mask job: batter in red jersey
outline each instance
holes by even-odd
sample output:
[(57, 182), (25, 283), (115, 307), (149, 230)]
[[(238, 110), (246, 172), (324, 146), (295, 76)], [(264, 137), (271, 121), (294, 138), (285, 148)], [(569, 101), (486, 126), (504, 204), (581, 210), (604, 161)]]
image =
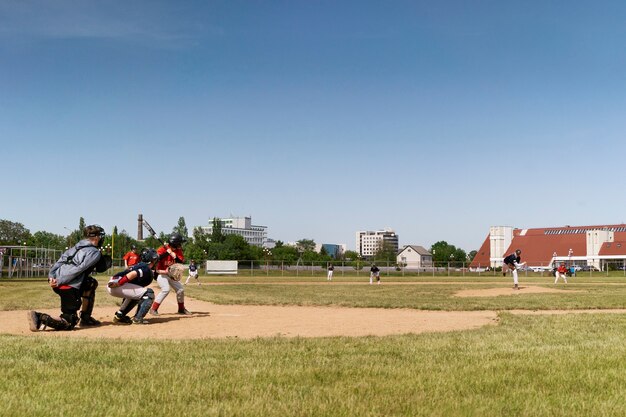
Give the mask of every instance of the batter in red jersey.
[(169, 243), (159, 248), (157, 252), (159, 256), (159, 260), (156, 267), (157, 281), (162, 291), (157, 296), (150, 310), (150, 314), (155, 315), (159, 315), (158, 310), (162, 302), (167, 296), (172, 288), (176, 291), (178, 307), (178, 314), (183, 314), (188, 315), (193, 314), (184, 307), (184, 287), (182, 283), (169, 277), (167, 269), (171, 265), (175, 263), (183, 263), (184, 259), (182, 248), (183, 238), (180, 234), (174, 232), (169, 239)]

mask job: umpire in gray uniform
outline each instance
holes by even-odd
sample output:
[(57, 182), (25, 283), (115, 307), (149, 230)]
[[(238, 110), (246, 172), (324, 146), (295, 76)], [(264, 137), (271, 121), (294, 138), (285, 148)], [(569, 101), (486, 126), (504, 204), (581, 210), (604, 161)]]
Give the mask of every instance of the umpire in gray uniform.
[(61, 313), (59, 317), (53, 317), (47, 314), (29, 310), (28, 315), (30, 331), (38, 331), (43, 325), (58, 330), (72, 330), (79, 322), (78, 312), (80, 309), (80, 326), (96, 326), (102, 324), (91, 316), (95, 301), (95, 291), (99, 282), (89, 275), (94, 271), (105, 272), (111, 265), (111, 257), (102, 255), (100, 249), (104, 240), (105, 233), (102, 227), (95, 225), (86, 226), (83, 232), (85, 237), (72, 248), (63, 253), (61, 257), (50, 270), (48, 280), (54, 292), (60, 297), (61, 305)]

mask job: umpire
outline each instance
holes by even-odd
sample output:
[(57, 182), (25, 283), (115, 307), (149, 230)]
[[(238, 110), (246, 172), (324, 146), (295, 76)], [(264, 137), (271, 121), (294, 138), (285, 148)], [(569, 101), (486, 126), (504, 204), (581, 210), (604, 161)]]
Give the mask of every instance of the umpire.
[(59, 317), (52, 317), (47, 314), (29, 310), (28, 317), (31, 331), (38, 331), (43, 325), (58, 330), (72, 330), (79, 322), (78, 312), (80, 309), (80, 327), (101, 325), (101, 322), (91, 317), (95, 301), (95, 291), (98, 285), (97, 280), (90, 276), (93, 271), (104, 272), (111, 264), (111, 257), (101, 254), (100, 249), (104, 240), (105, 233), (103, 228), (97, 225), (86, 226), (83, 232), (85, 238), (77, 243), (74, 247), (66, 251), (50, 270), (48, 280), (54, 292), (60, 297), (61, 305), (61, 313)]

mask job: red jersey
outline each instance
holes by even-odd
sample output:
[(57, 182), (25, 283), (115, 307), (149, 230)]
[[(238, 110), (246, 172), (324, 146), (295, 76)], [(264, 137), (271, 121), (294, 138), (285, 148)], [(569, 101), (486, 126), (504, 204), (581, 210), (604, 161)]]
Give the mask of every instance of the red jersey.
[[(176, 263), (173, 257), (169, 254), (158, 261), (156, 268), (156, 270), (165, 270), (172, 264)], [(172, 248), (178, 259), (182, 262), (184, 259), (182, 248)], [(169, 248), (169, 245), (160, 247), (157, 251), (157, 254), (160, 255), (167, 253), (167, 249)]]
[(560, 265), (557, 269), (558, 272), (562, 274), (565, 274), (567, 270), (566, 266), (564, 265)]
[(122, 259), (126, 261), (128, 267), (132, 266), (138, 263), (140, 258), (139, 254), (130, 251), (124, 255)]

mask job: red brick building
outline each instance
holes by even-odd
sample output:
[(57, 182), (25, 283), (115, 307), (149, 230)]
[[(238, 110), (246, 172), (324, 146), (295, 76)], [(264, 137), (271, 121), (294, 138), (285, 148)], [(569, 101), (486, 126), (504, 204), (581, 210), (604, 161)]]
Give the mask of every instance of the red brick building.
[(569, 265), (592, 266), (598, 269), (604, 269), (606, 264), (620, 265), (626, 265), (626, 223), (615, 225), (581, 226), (572, 226), (526, 229), (520, 229), (507, 226), (496, 226), (490, 228), (490, 232), (471, 263), (470, 268), (489, 267), (497, 267), (502, 266), (502, 259), (516, 249), (522, 250), (522, 261), (527, 262), (528, 267), (550, 267), (555, 262), (565, 261)]

